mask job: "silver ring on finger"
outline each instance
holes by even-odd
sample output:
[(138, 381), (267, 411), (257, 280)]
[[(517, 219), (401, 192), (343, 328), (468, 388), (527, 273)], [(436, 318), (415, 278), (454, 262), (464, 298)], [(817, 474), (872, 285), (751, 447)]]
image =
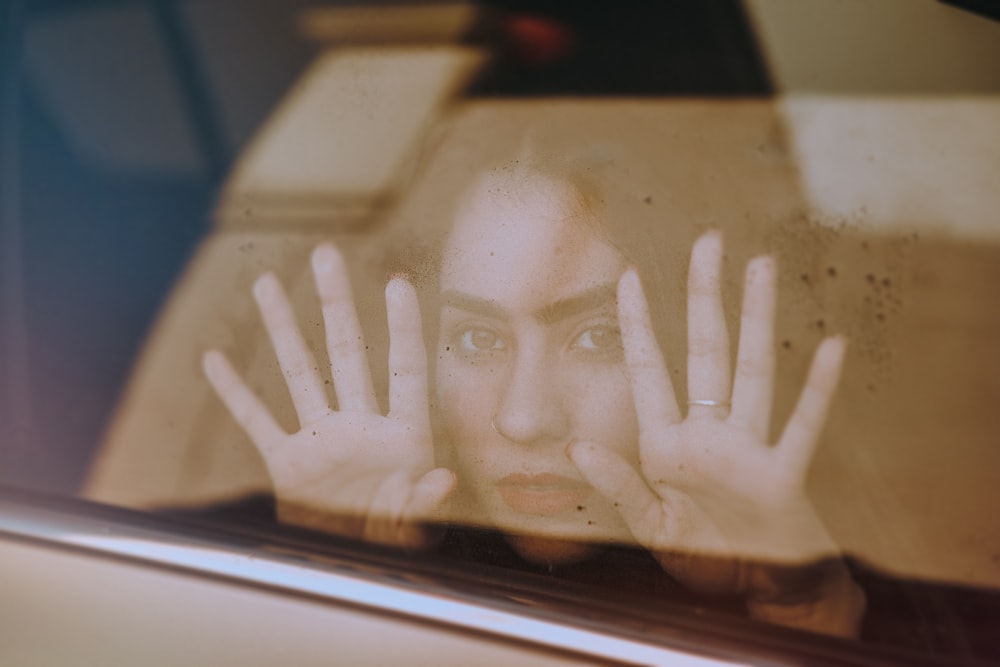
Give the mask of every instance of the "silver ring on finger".
[(707, 399), (692, 399), (688, 401), (688, 406), (722, 407), (730, 408), (732, 404), (728, 401), (722, 401)]

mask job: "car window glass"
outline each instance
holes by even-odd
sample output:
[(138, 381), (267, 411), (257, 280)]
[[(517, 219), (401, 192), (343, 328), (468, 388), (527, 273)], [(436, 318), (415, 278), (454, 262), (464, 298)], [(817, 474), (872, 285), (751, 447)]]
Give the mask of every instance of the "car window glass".
[[(241, 522), (258, 530), (421, 550), (439, 562), (476, 564), (522, 581), (563, 582), (614, 604), (645, 600), (903, 651), (996, 660), (1000, 537), (990, 516), (1000, 462), (993, 443), (997, 365), (996, 245), (997, 80), (973, 55), (989, 54), (997, 23), (949, 5), (791, 9), (774, 2), (718, 2), (604, 14), (560, 5), (309, 7), (215, 2), (99, 7), (75, 12), (53, 2), (20, 13), (20, 51), (8, 64), (20, 83), (5, 101), (5, 211), (4, 442), (0, 473), (6, 484), (201, 521)], [(904, 19), (943, 53), (937, 68), (919, 68), (920, 58), (876, 29)], [(836, 65), (844, 46), (804, 48), (788, 35), (820, 34), (818, 24), (857, 39), (858, 67)], [(131, 60), (106, 48), (115, 34)], [(968, 38), (961, 49), (942, 22)]]

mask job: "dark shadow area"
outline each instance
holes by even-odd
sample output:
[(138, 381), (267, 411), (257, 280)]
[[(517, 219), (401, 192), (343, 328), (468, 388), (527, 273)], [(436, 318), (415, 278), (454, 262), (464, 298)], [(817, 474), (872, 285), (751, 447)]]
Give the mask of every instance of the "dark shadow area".
[(982, 15), (1000, 21), (1000, 5), (994, 0), (941, 0), (941, 1)]
[[(841, 664), (876, 665), (896, 664), (985, 666), (1000, 661), (1000, 641), (994, 631), (1000, 619), (1000, 590), (897, 577), (858, 558), (845, 558), (850, 574), (866, 594), (867, 608), (858, 643), (794, 631), (748, 620), (744, 601), (736, 596), (707, 596), (690, 592), (665, 573), (647, 551), (626, 546), (608, 546), (596, 557), (576, 564), (551, 567), (526, 563), (514, 553), (504, 536), (495, 531), (451, 526), (440, 548), (424, 554), (413, 554), (277, 524), (271, 498), (256, 496), (205, 509), (169, 510), (141, 521), (177, 521), (177, 530), (208, 530), (213, 539), (251, 536), (273, 547), (291, 546), (321, 560), (346, 548), (352, 553), (351, 562), (382, 563), (397, 577), (494, 600), (512, 599), (537, 612), (563, 614), (585, 623), (599, 620), (627, 632), (639, 629), (647, 636), (708, 642), (717, 646), (740, 644), (749, 655), (798, 656), (810, 665)], [(719, 560), (702, 556), (706, 567), (720, 565)], [(772, 568), (776, 566), (757, 563), (750, 567)]]
[(498, 45), (501, 56), (471, 88), (471, 95), (504, 96), (614, 95), (619, 96), (762, 96), (774, 93), (762, 55), (741, 3), (735, 0), (668, 0), (652, 3), (630, 0), (623, 2), (574, 2), (570, 0), (493, 0), (483, 3), (492, 10), (489, 22), (481, 28), (488, 40)]

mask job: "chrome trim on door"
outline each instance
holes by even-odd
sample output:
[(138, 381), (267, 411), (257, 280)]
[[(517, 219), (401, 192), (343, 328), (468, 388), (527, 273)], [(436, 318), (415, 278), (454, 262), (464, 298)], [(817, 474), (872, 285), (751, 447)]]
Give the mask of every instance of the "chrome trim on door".
[(57, 547), (80, 549), (95, 554), (125, 558), (135, 561), (300, 594), (339, 604), (357, 606), (462, 630), (471, 631), (596, 659), (627, 663), (687, 667), (718, 667), (745, 664), (692, 654), (641, 641), (510, 612), (461, 599), (459, 595), (421, 590), (414, 584), (381, 580), (367, 572), (362, 573), (325, 562), (299, 562), (292, 558), (255, 549), (237, 547), (136, 526), (9, 500), (0, 495), (0, 537), (25, 539)]

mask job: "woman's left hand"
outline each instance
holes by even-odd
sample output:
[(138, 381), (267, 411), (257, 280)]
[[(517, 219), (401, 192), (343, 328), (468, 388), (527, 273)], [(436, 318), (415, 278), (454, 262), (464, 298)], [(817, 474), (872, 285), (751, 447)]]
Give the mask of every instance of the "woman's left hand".
[(775, 370), (774, 324), (776, 304), (776, 268), (772, 257), (758, 257), (748, 264), (735, 377), (730, 373), (730, 349), (721, 296), (722, 237), (717, 231), (700, 237), (693, 248), (688, 283), (689, 360), (688, 371), (689, 406), (686, 416), (680, 409), (654, 333), (640, 281), (633, 269), (625, 272), (618, 285), (618, 309), (624, 349), (639, 425), (639, 471), (617, 454), (595, 443), (575, 443), (569, 456), (589, 482), (616, 505), (636, 540), (651, 551), (666, 570), (691, 588), (705, 592), (774, 596), (774, 578), (759, 574), (767, 570), (747, 566), (748, 562), (794, 568), (840, 555), (805, 493), (805, 478), (839, 378), (846, 342), (841, 337), (827, 338), (817, 348), (807, 380), (794, 411), (776, 444), (768, 442)]

